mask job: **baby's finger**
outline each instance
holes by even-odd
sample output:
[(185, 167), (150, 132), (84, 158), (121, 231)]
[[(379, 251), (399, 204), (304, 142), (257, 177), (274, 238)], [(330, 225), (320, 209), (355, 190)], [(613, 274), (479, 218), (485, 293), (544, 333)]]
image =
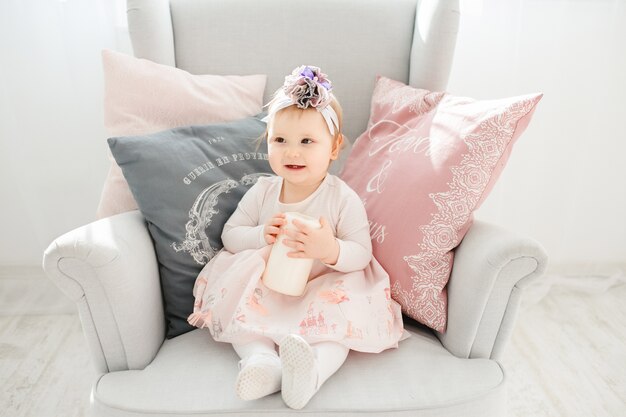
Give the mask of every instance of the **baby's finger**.
[(306, 252), (302, 251), (298, 251), (296, 252), (289, 252), (287, 253), (288, 257), (295, 258), (301, 258), (308, 259), (312, 259), (312, 257), (308, 255), (307, 254)]
[(301, 242), (300, 242), (293, 240), (288, 239), (284, 239), (283, 241), (285, 244), (285, 245), (298, 251), (304, 251), (304, 244)]
[(293, 223), (300, 231), (301, 232), (308, 234), (310, 231), (309, 227), (305, 224), (294, 218)]
[(287, 239), (283, 239), (283, 244), (288, 247), (296, 249), (298, 241), (297, 243), (295, 240)]
[(296, 231), (294, 230), (284, 229), (283, 232), (286, 236), (295, 241), (300, 242), (305, 242), (308, 238), (308, 236), (301, 232)]

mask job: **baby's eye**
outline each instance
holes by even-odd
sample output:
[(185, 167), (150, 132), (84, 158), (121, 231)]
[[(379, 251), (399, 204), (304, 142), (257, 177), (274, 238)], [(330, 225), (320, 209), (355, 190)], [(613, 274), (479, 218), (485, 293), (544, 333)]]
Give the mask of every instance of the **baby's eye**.
[(273, 141), (278, 143), (282, 143), (284, 142), (284, 138), (280, 137), (275, 137)]
[(312, 139), (308, 138), (303, 138), (305, 139), (302, 139), (301, 143), (306, 144), (310, 144), (314, 142)]

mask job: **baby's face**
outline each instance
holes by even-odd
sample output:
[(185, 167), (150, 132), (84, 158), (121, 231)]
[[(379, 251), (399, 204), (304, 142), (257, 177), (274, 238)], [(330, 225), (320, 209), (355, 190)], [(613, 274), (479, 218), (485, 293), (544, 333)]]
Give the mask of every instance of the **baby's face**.
[(331, 160), (337, 159), (337, 145), (329, 131), (323, 116), (316, 109), (308, 109), (303, 111), (296, 108), (290, 107), (275, 114), (268, 127), (268, 144), (269, 162), (273, 171), (291, 184), (303, 186), (317, 186), (325, 177)]

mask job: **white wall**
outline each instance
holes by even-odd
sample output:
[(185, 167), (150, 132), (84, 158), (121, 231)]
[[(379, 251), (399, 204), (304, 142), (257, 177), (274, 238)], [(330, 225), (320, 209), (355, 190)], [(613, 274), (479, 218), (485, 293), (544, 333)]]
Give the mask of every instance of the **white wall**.
[[(526, 133), (521, 137), (498, 184), (476, 216), (491, 221), (539, 240), (548, 249), (553, 267), (575, 263), (626, 263), (626, 136), (625, 131), (626, 63), (626, 8), (622, 0), (463, 0), (462, 24), (449, 91), (455, 94), (485, 99), (542, 91), (544, 96)], [(42, 252), (55, 237), (93, 219), (107, 168), (105, 134), (102, 124), (102, 79), (99, 50), (106, 47), (126, 52), (131, 50), (119, 19), (120, 1), (94, 0), (1, 0), (0, 5), (0, 261), (0, 266), (40, 264)]]
[(479, 5), (462, 14), (462, 23), (449, 90), (456, 94), (488, 99), (541, 91), (545, 93), (527, 130), (517, 143), (500, 180), (477, 214), (477, 218), (488, 220), (533, 237), (546, 246), (553, 269), (569, 264), (612, 263), (626, 264), (626, 106), (626, 3), (622, 0), (485, 0), (481, 11), (480, 2), (470, 1), (462, 5)]
[(43, 251), (56, 236), (93, 220), (101, 189), (108, 168), (103, 123), (102, 96), (103, 87), (100, 54), (101, 48), (128, 49), (128, 42), (119, 36), (118, 4), (110, 0), (1, 0), (0, 6), (0, 265), (40, 265)]

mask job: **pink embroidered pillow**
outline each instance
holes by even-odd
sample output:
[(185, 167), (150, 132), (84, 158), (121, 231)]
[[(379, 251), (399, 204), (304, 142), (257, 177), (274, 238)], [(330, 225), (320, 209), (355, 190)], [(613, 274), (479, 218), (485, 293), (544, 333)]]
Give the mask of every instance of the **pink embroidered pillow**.
[[(148, 134), (176, 127), (232, 121), (261, 113), (266, 79), (265, 75), (236, 76), (194, 75), (180, 69), (137, 58), (109, 50), (103, 50), (102, 54), (105, 84), (104, 103), (104, 117), (105, 127), (109, 136), (132, 136)], [(104, 185), (96, 217), (101, 218), (136, 209), (137, 204), (119, 167), (109, 152), (111, 167)]]
[(356, 140), (341, 177), (362, 197), (369, 217), (374, 255), (390, 275), (393, 298), (402, 305), (403, 313), (440, 332), (445, 332), (447, 317), (447, 298), (446, 287), (453, 261), (453, 251), (472, 224), (473, 214), (489, 193), (508, 159), (512, 146), (527, 126), (542, 93), (497, 100), (481, 101), (418, 89), (379, 76), (373, 95), (368, 129)]

